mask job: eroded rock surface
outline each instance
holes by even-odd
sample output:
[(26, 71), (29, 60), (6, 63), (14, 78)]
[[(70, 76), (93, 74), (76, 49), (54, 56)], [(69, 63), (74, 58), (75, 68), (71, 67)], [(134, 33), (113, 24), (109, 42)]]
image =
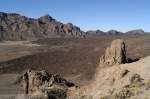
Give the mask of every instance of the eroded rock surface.
[(91, 99), (130, 99), (149, 99), (150, 97), (150, 95), (148, 94), (150, 91), (150, 86), (149, 88), (150, 80), (150, 73), (148, 67), (149, 69), (150, 60), (149, 62), (150, 56), (133, 63), (128, 64), (124, 64), (114, 65), (110, 67), (98, 69), (98, 71), (95, 76), (95, 77), (89, 85), (83, 89), (81, 90), (84, 91), (85, 91), (85, 95), (93, 97)]
[(122, 39), (118, 39), (116, 40), (115, 40), (112, 42), (110, 47), (107, 47), (106, 52), (105, 50), (105, 55), (100, 58), (100, 65), (109, 65), (120, 64), (128, 62), (127, 61), (126, 49), (124, 41)]
[[(126, 49), (124, 41), (120, 39), (117, 39), (112, 42), (111, 46), (106, 49), (105, 55), (101, 57), (100, 62), (100, 63), (97, 69), (94, 77), (90, 83), (86, 86), (82, 88), (81, 89), (81, 93), (82, 91), (84, 97), (92, 97), (90, 98), (84, 98), (87, 99), (149, 99), (150, 97), (150, 95), (148, 94), (150, 91), (149, 87), (150, 75), (149, 69), (150, 60), (149, 62), (150, 56), (135, 62), (129, 64), (128, 61), (128, 59), (126, 53)], [(100, 66), (109, 66), (104, 68), (103, 68)]]
[(43, 16), (37, 19), (30, 18), (13, 13), (6, 13), (0, 12), (0, 40), (34, 40), (44, 38), (53, 38), (70, 37), (77, 38), (75, 37), (82, 38), (85, 36), (85, 33), (78, 27), (72, 24), (64, 24), (56, 20), (50, 16), (48, 15)]
[(67, 95), (67, 90), (68, 92), (69, 88), (76, 87), (73, 83), (68, 81), (60, 76), (59, 75), (49, 74), (45, 71), (40, 71), (28, 70), (28, 71), (24, 73), (22, 77), (22, 82), (21, 80), (23, 87), (23, 88), (25, 92), (25, 94), (27, 94), (35, 97), (36, 96), (42, 96), (42, 97), (44, 96), (48, 98), (49, 99), (48, 97), (56, 97), (51, 99), (66, 99)]

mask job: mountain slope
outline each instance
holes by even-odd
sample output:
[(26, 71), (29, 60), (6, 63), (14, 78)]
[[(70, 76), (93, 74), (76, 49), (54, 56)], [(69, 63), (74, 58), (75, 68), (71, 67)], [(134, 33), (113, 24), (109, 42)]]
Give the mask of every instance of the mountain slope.
[(146, 93), (148, 93), (150, 91), (149, 87), (150, 75), (149, 68), (150, 60), (149, 62), (150, 56), (147, 57), (141, 60), (134, 63), (128, 64), (117, 65), (107, 68), (101, 69), (96, 76), (96, 79), (88, 86), (86, 95), (87, 94), (93, 96), (93, 99), (98, 99), (98, 97), (104, 97), (99, 99), (149, 99), (150, 95)]
[(59, 22), (51, 17), (52, 16), (46, 15), (41, 17), (37, 19), (30, 18), (13, 13), (6, 13), (0, 12), (0, 40), (30, 40), (42, 38), (50, 38), (67, 37), (83, 37), (84, 35), (83, 31), (81, 31), (79, 27), (77, 27), (70, 23), (64, 24), (60, 22)]

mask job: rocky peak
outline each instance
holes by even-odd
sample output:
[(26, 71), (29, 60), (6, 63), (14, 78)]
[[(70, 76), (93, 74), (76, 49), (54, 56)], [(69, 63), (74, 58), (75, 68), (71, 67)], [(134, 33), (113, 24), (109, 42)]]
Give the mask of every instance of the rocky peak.
[(68, 24), (65, 24), (68, 28), (75, 29), (80, 31), (80, 28), (76, 26), (71, 23), (66, 23)]
[(38, 19), (39, 20), (42, 22), (47, 23), (53, 21), (51, 20), (55, 20), (49, 15), (47, 14), (43, 16)]
[(106, 33), (111, 34), (115, 34), (113, 35), (122, 34), (120, 31), (115, 30), (110, 30)]
[(113, 41), (112, 42), (110, 47), (107, 47), (106, 52), (105, 50), (105, 55), (100, 58), (100, 65), (104, 65), (102, 64), (109, 65), (120, 64), (128, 62), (127, 61), (126, 50), (124, 41), (122, 39), (118, 39)]
[(45, 15), (37, 19), (25, 17), (18, 14), (12, 13), (6, 13), (0, 12), (0, 40), (32, 40), (44, 38), (52, 38), (69, 37), (80, 37), (82, 38), (84, 34), (83, 35), (83, 31), (81, 31), (79, 27), (75, 26), (74, 25), (70, 23), (66, 24), (64, 24), (54, 19), (50, 16), (49, 15)]
[(67, 26), (73, 27), (74, 25), (71, 23), (66, 23)]

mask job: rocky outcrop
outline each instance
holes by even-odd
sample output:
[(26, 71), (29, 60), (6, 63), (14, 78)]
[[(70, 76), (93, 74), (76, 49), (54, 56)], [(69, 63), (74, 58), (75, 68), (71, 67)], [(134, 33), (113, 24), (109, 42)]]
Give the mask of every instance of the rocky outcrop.
[(122, 39), (118, 39), (113, 41), (112, 42), (110, 47), (107, 47), (105, 54), (105, 55), (100, 58), (100, 65), (109, 65), (120, 64), (128, 62), (127, 61), (126, 49), (124, 41)]
[(73, 83), (68, 81), (60, 76), (59, 75), (49, 74), (45, 71), (37, 71), (33, 70), (29, 70), (23, 74), (21, 83), (23, 86), (23, 90), (24, 88), (25, 94), (27, 94), (33, 96), (41, 95), (43, 98), (43, 96), (52, 97), (56, 97), (53, 99), (66, 99), (69, 88), (75, 87), (76, 89), (76, 87)]
[[(99, 99), (97, 98), (104, 99), (142, 99), (146, 98), (149, 99), (150, 97), (150, 95), (148, 94), (150, 91), (149, 83), (150, 79), (149, 73), (150, 75), (150, 73), (148, 69), (150, 63), (149, 58), (150, 60), (150, 56), (147, 57), (138, 61), (128, 64), (122, 64), (128, 62), (126, 54), (125, 44), (123, 40), (119, 39), (117, 39), (112, 42), (111, 46), (107, 48), (105, 55), (101, 57), (100, 65), (103, 66), (111, 66), (107, 68), (97, 68), (95, 75), (92, 81), (84, 88), (81, 90), (85, 91), (84, 95), (87, 97), (91, 96), (92, 98), (89, 99)], [(114, 65), (112, 66), (109, 65)]]
[(0, 40), (31, 40), (43, 38), (52, 38), (69, 37), (84, 37), (84, 32), (80, 30), (80, 28), (72, 24), (68, 23), (69, 24), (64, 24), (52, 18), (51, 16), (47, 15), (41, 17), (37, 19), (30, 18), (13, 13), (6, 13), (0, 12)]
[(85, 91), (85, 96), (89, 96), (93, 97), (89, 99), (149, 99), (150, 97), (149, 93), (150, 91), (150, 73), (148, 67), (149, 69), (150, 60), (149, 62), (150, 56), (147, 57), (142, 59), (136, 62), (128, 64), (125, 64), (115, 65), (108, 68), (100, 68), (95, 76), (94, 80), (91, 81), (89, 85), (88, 85), (81, 91)]

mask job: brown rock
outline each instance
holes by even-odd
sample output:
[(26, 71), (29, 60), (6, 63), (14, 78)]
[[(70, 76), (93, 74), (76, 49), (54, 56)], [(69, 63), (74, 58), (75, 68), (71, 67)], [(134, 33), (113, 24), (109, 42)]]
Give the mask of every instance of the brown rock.
[(85, 34), (84, 32), (80, 30), (80, 28), (70, 23), (68, 24), (64, 24), (54, 19), (50, 16), (49, 15), (45, 15), (37, 19), (30, 18), (13, 13), (6, 13), (0, 12), (0, 40), (32, 40), (44, 38), (56, 38), (67, 37), (65, 38), (72, 37), (70, 38), (75, 37), (73, 38), (79, 37), (83, 38), (84, 34)]
[(50, 95), (54, 96), (62, 98), (60, 99), (65, 99), (66, 95), (67, 97), (67, 92), (69, 88), (75, 86), (74, 84), (70, 82), (58, 75), (50, 74), (49, 74), (45, 71), (37, 71), (33, 70), (29, 70), (23, 74), (22, 84), (25, 92), (25, 94), (34, 95), (43, 95), (52, 96)]
[(26, 94), (33, 93), (39, 91), (41, 91), (41, 88), (44, 87), (45, 87), (52, 84), (53, 83), (53, 79), (50, 80), (50, 75), (45, 71), (34, 71), (28, 70), (28, 71), (24, 73), (23, 78), (23, 83), (24, 89)]
[(119, 64), (126, 63), (127, 62), (126, 51), (125, 44), (123, 40), (122, 39), (119, 39), (115, 40), (112, 42), (110, 47), (107, 47), (105, 54), (105, 55), (100, 58), (100, 65), (103, 64), (110, 65)]

